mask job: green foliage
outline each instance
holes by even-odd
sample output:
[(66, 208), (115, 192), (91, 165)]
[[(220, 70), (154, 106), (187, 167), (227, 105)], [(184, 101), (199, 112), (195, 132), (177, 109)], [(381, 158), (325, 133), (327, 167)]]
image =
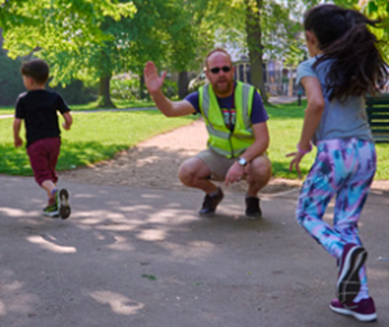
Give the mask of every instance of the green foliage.
[(0, 8), (0, 23), (3, 28), (6, 48), (10, 49), (10, 56), (15, 57), (19, 55), (27, 55), (33, 48), (45, 49), (49, 48), (56, 52), (64, 51), (77, 52), (77, 48), (87, 45), (99, 44), (111, 38), (105, 34), (100, 27), (107, 16), (117, 21), (134, 13), (135, 8), (131, 2), (121, 3), (117, 1), (93, 0), (41, 0), (38, 2), (30, 0), (15, 0), (13, 1), (6, 1)]
[[(0, 69), (1, 73), (0, 78), (0, 105), (14, 105), (19, 94), (26, 91), (23, 82), (20, 72), (22, 61), (18, 58), (14, 60), (6, 56), (7, 55), (0, 49)], [(59, 86), (50, 89), (52, 89), (60, 93), (68, 104), (76, 104), (89, 102), (95, 99), (95, 88), (86, 88), (80, 80), (75, 80), (65, 87)]]
[[(381, 19), (382, 23), (376, 28), (370, 28), (380, 41), (379, 45), (384, 55), (384, 57), (389, 58), (389, 2), (386, 0), (333, 0), (335, 1), (326, 0), (323, 2), (332, 3), (342, 7), (353, 9), (360, 11), (371, 19)], [(306, 52), (304, 43), (301, 37), (300, 40), (296, 39), (297, 42), (294, 42), (287, 52), (287, 62), (289, 65), (296, 66), (296, 65)], [(309, 8), (320, 3), (322, 1), (316, 0), (303, 0), (303, 3)], [(294, 11), (297, 17), (299, 15)]]
[(379, 45), (387, 61), (389, 57), (389, 2), (386, 0), (369, 0), (365, 6), (361, 8), (364, 13), (370, 18), (375, 19), (381, 19), (382, 23), (380, 24), (379, 28), (372, 29), (372, 32), (376, 35), (378, 40), (381, 40)]
[[(190, 1), (168, 0), (135, 0), (131, 2), (97, 0), (43, 0), (37, 5), (35, 1), (16, 1), (11, 4), (5, 4), (0, 10), (0, 22), (4, 28), (5, 46), (9, 50), (9, 55), (14, 57), (28, 54), (33, 51), (35, 56), (45, 59), (51, 65), (53, 77), (51, 86), (68, 84), (75, 79), (89, 80), (110, 79), (113, 75), (130, 71), (142, 76), (145, 61), (152, 60), (160, 67), (168, 67), (174, 70), (186, 70), (196, 58), (196, 48), (200, 35), (192, 23), (200, 18), (197, 10), (207, 5), (205, 0)], [(107, 89), (100, 88), (100, 101), (109, 103)], [(172, 94), (174, 87), (169, 84), (168, 89)], [(114, 82), (114, 90), (118, 83)], [(119, 92), (122, 98), (125, 94)]]
[(85, 75), (106, 76), (114, 70), (109, 59), (117, 53), (113, 43), (114, 37), (104, 26), (107, 22), (117, 22), (134, 14), (135, 8), (131, 2), (121, 3), (117, 1), (93, 0), (41, 0), (38, 4), (33, 0), (23, 1), (17, 0), (5, 3), (0, 10), (0, 23), (4, 31), (4, 47), (9, 50), (9, 56), (14, 57), (27, 55), (34, 51), (35, 55), (48, 61), (51, 67), (53, 76), (52, 85), (67, 84), (72, 80), (81, 78)]
[[(132, 77), (134, 78), (112, 78), (110, 85), (110, 89), (112, 97), (116, 100), (140, 100), (140, 85), (139, 78)], [(164, 94), (169, 98), (177, 96), (177, 83), (168, 78), (166, 78), (162, 89)], [(143, 95), (147, 98), (148, 93)]]
[(291, 16), (298, 17), (296, 11), (299, 7), (297, 1), (288, 1), (285, 6), (273, 1), (264, 1), (264, 7), (262, 11), (262, 31), (263, 43), (265, 47), (264, 51), (270, 59), (279, 59), (285, 57), (291, 46), (296, 46), (296, 42), (301, 42), (298, 36), (301, 31), (301, 26), (299, 21), (291, 19)]
[(69, 105), (77, 104), (81, 104), (90, 102), (96, 99), (97, 95), (97, 91), (96, 88), (89, 87), (89, 88), (85, 87), (84, 82), (78, 80), (73, 81), (65, 87), (59, 85), (53, 88), (49, 88), (59, 93)]
[(138, 78), (115, 78), (111, 80), (110, 87), (110, 91), (113, 98), (123, 100), (133, 100), (138, 98), (140, 85), (139, 80)]
[(171, 79), (165, 79), (165, 81), (162, 89), (165, 95), (170, 98), (175, 97), (177, 96), (178, 90), (177, 83), (172, 81)]
[(13, 60), (7, 57), (4, 52), (0, 49), (0, 104), (3, 105), (14, 105), (18, 95), (25, 91), (22, 78), (20, 74), (21, 60)]

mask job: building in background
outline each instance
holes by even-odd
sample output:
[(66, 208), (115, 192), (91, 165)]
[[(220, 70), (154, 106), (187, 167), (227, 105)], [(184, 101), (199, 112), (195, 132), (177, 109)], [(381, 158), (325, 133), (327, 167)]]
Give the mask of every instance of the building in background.
[[(294, 82), (295, 74), (295, 70), (284, 66), (281, 60), (270, 59), (264, 56), (263, 61), (263, 79), (265, 84), (266, 92), (272, 96), (283, 95), (297, 95), (298, 90)], [(235, 66), (235, 79), (247, 83), (251, 84), (251, 75), (250, 60), (245, 49), (240, 47), (236, 42), (232, 42), (228, 43), (224, 43), (216, 44), (216, 47), (224, 48), (230, 55), (234, 66)], [(195, 78), (191, 79), (188, 87), (190, 91), (197, 90), (201, 85), (205, 84), (207, 80), (204, 72), (202, 70)]]

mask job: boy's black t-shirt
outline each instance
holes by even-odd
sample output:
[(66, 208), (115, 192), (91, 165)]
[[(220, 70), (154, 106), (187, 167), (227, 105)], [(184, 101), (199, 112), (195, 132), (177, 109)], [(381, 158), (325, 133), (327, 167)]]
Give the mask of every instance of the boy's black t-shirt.
[(15, 118), (24, 119), (26, 131), (27, 147), (36, 141), (45, 138), (56, 137), (60, 136), (60, 131), (58, 122), (57, 109), (62, 114), (71, 110), (60, 95), (56, 92), (45, 90), (33, 90), (31, 91), (25, 92), (19, 95), (16, 102), (16, 107)]

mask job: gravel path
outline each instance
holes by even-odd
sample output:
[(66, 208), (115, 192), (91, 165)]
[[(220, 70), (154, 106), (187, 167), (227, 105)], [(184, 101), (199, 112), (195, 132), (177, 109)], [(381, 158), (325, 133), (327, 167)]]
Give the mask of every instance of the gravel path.
[[(106, 161), (98, 163), (90, 167), (61, 172), (61, 178), (68, 181), (75, 181), (85, 183), (112, 185), (125, 185), (147, 187), (160, 189), (179, 190), (190, 190), (181, 184), (177, 176), (177, 172), (180, 165), (184, 160), (194, 155), (206, 147), (207, 134), (204, 123), (201, 119), (189, 125), (155, 137), (139, 144), (135, 147), (117, 154), (113, 160)], [(273, 179), (267, 187), (263, 189), (262, 193), (276, 193), (286, 191), (297, 188), (301, 185), (301, 181), (293, 181), (281, 179)], [(246, 191), (247, 184), (243, 181), (238, 184), (229, 187), (229, 191), (243, 193)]]

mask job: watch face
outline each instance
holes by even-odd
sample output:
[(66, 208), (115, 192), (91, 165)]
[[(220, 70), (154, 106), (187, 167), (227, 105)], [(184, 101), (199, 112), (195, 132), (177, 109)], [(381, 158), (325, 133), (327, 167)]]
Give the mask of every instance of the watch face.
[(243, 158), (239, 158), (238, 162), (240, 165), (245, 166), (247, 163), (245, 159)]

